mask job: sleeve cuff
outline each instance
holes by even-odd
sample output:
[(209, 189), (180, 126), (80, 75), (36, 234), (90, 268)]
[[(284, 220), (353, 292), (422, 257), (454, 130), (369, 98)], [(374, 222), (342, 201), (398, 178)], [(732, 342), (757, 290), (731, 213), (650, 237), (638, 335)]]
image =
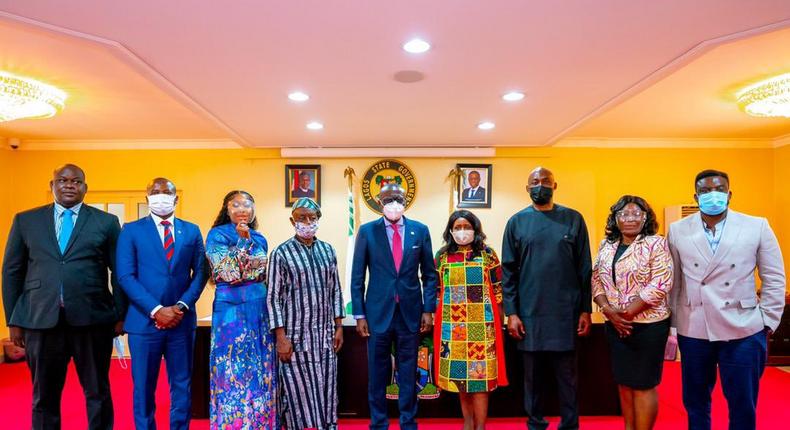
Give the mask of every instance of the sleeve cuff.
[(353, 317), (355, 320), (366, 319), (366, 316), (364, 315), (353, 315)]
[(161, 305), (157, 305), (150, 313), (150, 317), (153, 318), (158, 311), (164, 307)]
[(190, 308), (186, 303), (182, 301), (178, 301), (177, 304), (181, 304), (185, 306), (184, 307), (188, 310), (190, 310)]

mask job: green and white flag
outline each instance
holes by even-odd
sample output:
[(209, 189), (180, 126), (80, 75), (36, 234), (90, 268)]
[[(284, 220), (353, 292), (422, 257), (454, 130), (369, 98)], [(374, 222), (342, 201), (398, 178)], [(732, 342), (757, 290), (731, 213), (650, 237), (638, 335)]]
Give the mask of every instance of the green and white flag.
[(343, 324), (354, 325), (355, 321), (352, 314), (351, 295), (350, 291), (352, 270), (356, 236), (355, 209), (353, 191), (353, 178), (355, 174), (353, 168), (347, 167), (344, 173), (344, 177), (348, 178), (348, 193), (347, 197), (348, 203), (348, 228), (347, 232), (348, 238), (346, 257), (345, 274), (345, 281), (343, 285), (343, 295), (345, 302), (346, 317)]

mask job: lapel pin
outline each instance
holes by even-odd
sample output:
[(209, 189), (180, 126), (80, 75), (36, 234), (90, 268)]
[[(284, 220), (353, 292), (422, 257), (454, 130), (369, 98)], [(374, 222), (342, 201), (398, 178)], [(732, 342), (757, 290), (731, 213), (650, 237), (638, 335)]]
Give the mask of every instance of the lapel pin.
[(414, 235), (414, 232), (413, 231), (409, 234)]

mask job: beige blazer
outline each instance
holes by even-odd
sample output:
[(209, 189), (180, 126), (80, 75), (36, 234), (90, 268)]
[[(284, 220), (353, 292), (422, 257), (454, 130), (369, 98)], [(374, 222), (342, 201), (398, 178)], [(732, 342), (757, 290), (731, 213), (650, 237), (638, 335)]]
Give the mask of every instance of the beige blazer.
[[(670, 225), (668, 240), (674, 263), (675, 282), (670, 294), (673, 325), (680, 335), (713, 341), (740, 339), (755, 334), (767, 326), (776, 331), (783, 312), (786, 281), (782, 255), (776, 237), (765, 218), (755, 217), (729, 210), (719, 246), (714, 256), (706, 238), (700, 214), (691, 215)], [(756, 294), (755, 269), (758, 269), (762, 285), (760, 296)]]

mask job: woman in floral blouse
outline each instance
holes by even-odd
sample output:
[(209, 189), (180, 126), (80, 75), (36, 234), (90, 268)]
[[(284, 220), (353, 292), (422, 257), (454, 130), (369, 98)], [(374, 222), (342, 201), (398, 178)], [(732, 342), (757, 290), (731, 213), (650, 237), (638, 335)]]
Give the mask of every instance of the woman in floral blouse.
[(639, 197), (626, 195), (620, 198), (611, 208), (606, 227), (606, 239), (601, 243), (592, 273), (592, 293), (595, 301), (602, 309), (607, 319), (606, 329), (611, 353), (612, 370), (619, 387), (620, 400), (626, 428), (639, 430), (652, 428), (657, 417), (658, 399), (656, 387), (661, 380), (664, 352), (670, 326), (670, 312), (668, 304), (668, 292), (672, 288), (673, 272), (671, 255), (665, 238), (656, 234), (658, 226), (654, 212), (645, 200)]
[(207, 238), (206, 247), (216, 291), (213, 307), (210, 361), (210, 430), (243, 429), (280, 430), (276, 407), (276, 359), (273, 339), (268, 329), (265, 280), (268, 248), (266, 239), (256, 231), (255, 206), (252, 196), (244, 191), (232, 191), (225, 196), (222, 207)]

